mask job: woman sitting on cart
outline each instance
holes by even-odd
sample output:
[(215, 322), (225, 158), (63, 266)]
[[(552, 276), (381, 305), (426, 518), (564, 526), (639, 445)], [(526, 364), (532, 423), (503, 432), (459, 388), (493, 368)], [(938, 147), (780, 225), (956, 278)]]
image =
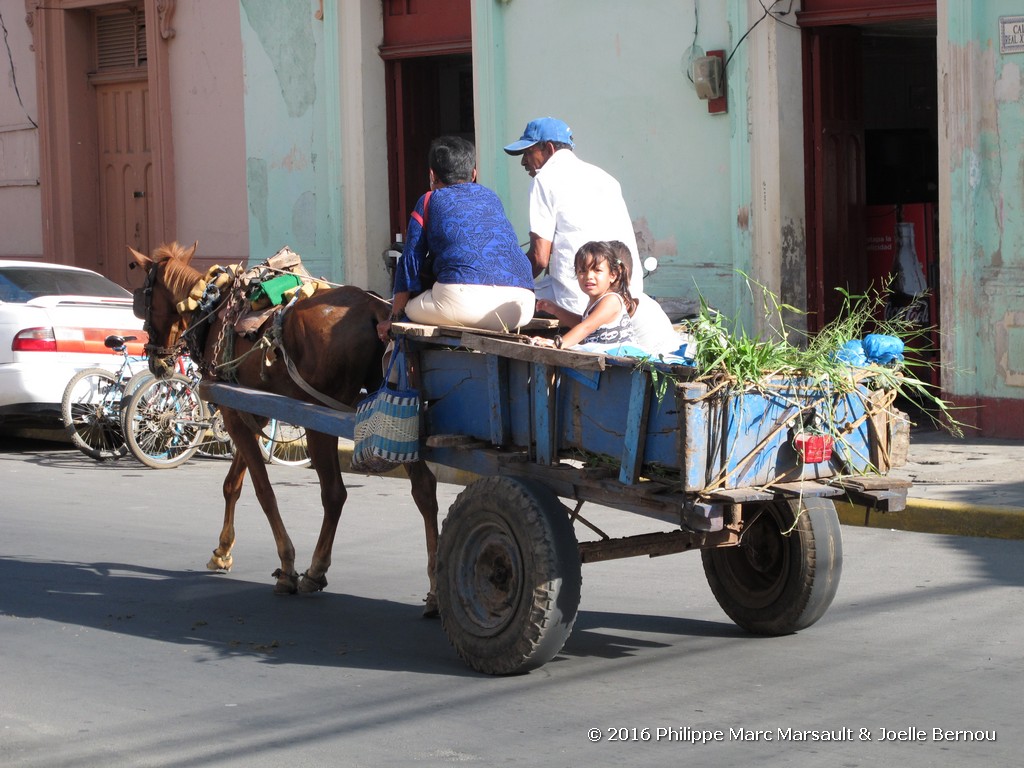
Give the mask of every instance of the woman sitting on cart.
[(533, 316), (535, 305), (532, 269), (496, 193), (476, 182), (475, 148), (470, 141), (446, 135), (433, 141), (428, 154), (430, 190), (419, 199), (409, 221), (406, 245), (396, 267), (393, 304), (390, 320), (378, 324), (378, 334), (385, 340), (391, 324), (406, 315), (410, 321), (423, 324), (461, 326), (497, 331), (511, 331), (525, 325)]

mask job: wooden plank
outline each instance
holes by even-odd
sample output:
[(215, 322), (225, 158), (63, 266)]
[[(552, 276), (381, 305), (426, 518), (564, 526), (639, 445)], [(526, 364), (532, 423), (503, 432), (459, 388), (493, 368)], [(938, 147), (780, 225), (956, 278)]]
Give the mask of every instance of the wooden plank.
[(646, 371), (639, 368), (633, 371), (627, 414), (623, 451), (620, 463), (619, 481), (629, 486), (637, 483), (644, 458), (643, 454), (647, 433), (647, 420), (649, 412), (652, 389), (651, 375)]
[(816, 482), (791, 482), (789, 483), (774, 483), (768, 486), (769, 489), (790, 497), (828, 497), (841, 495), (843, 490), (830, 485), (826, 485)]
[(327, 407), (296, 400), (280, 395), (246, 388), (236, 385), (205, 380), (200, 383), (200, 396), (206, 400), (228, 408), (282, 421), (314, 431), (352, 439), (355, 425), (355, 413), (338, 411)]
[(508, 359), (490, 354), (487, 358), (488, 391), (491, 434), (491, 443), (498, 446), (506, 446), (511, 440), (511, 409), (509, 393), (508, 372)]
[(602, 354), (534, 346), (518, 341), (511, 341), (469, 333), (464, 333), (461, 342), (466, 348), (517, 360), (585, 371), (604, 371), (606, 364), (606, 356)]
[(755, 501), (770, 501), (775, 498), (775, 494), (765, 491), (753, 488), (741, 488), (737, 489), (717, 489), (700, 495), (713, 501), (721, 501), (729, 503), (743, 503)]
[(557, 421), (556, 406), (556, 391), (553, 368), (545, 364), (535, 364), (533, 368), (533, 384), (532, 417), (537, 464), (550, 465), (556, 461), (557, 449), (556, 425)]
[(851, 489), (859, 491), (869, 491), (908, 488), (912, 486), (912, 482), (905, 479), (879, 475), (881, 476), (847, 476), (837, 477), (831, 480), (831, 484), (844, 489)]
[(559, 326), (558, 321), (554, 319), (534, 318), (517, 332), (498, 331), (460, 326), (432, 325), (409, 322), (396, 322), (391, 325), (395, 333), (422, 338), (430, 338), (460, 336), (466, 333), (514, 340), (523, 339), (527, 331), (556, 331)]

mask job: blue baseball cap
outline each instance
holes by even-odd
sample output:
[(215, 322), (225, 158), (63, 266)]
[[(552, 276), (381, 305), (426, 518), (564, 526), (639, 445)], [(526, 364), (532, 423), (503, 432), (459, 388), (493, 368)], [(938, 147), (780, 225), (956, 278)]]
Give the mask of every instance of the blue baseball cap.
[(529, 122), (520, 140), (504, 147), (504, 151), (511, 155), (520, 154), (537, 143), (550, 141), (568, 144), (570, 147), (574, 147), (571, 130), (565, 122), (553, 117), (545, 117), (533, 120)]

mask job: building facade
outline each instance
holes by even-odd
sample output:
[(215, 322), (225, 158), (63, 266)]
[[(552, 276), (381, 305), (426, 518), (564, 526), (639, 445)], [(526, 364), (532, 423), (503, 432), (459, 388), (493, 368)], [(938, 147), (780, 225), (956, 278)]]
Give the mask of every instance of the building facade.
[[(382, 252), (402, 230), (410, 205), (426, 187), (425, 148), (439, 132), (466, 135), (478, 146), (480, 181), (498, 191), (523, 242), (528, 239), (526, 173), (500, 150), (535, 116), (557, 115), (573, 126), (579, 157), (604, 167), (621, 182), (642, 252), (660, 261), (646, 288), (657, 297), (702, 297), (752, 331), (779, 333), (751, 300), (748, 277), (809, 312), (792, 320), (795, 331), (815, 330), (837, 310), (838, 287), (862, 291), (891, 271), (898, 222), (915, 222), (917, 254), (931, 294), (922, 311), (939, 330), (936, 384), (958, 405), (957, 418), (989, 435), (1024, 437), (1024, 202), (1020, 135), (1023, 131), (1019, 10), (1008, 0), (788, 0), (763, 5), (755, 0), (650, 0), (641, 4), (595, 0), (349, 0), (136, 0), (0, 0), (11, 71), (0, 85), (0, 254), (90, 265), (127, 284), (123, 245), (149, 249), (165, 240), (198, 241), (203, 264), (259, 260), (290, 244), (315, 274), (388, 292)], [(691, 69), (710, 55), (724, 63), (724, 99), (703, 99)]]

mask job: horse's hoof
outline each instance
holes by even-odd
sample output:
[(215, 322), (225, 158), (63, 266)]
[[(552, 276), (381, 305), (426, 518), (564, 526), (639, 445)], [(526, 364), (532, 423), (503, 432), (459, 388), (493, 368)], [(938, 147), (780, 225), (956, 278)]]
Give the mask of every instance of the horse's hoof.
[(233, 556), (229, 553), (224, 556), (218, 556), (215, 550), (213, 555), (207, 564), (207, 569), (213, 571), (230, 571), (233, 564)]
[(311, 577), (308, 571), (303, 573), (300, 579), (298, 587), (300, 592), (308, 594), (322, 591), (328, 584), (325, 574), (318, 577)]
[(439, 617), (439, 611), (438, 602), (435, 594), (429, 592), (425, 600), (425, 604), (422, 615), (425, 618), (435, 618)]
[(274, 594), (283, 595), (288, 595), (295, 594), (298, 589), (298, 582), (299, 578), (296, 573), (286, 573), (279, 568), (271, 575), (277, 579), (277, 583), (274, 589)]

